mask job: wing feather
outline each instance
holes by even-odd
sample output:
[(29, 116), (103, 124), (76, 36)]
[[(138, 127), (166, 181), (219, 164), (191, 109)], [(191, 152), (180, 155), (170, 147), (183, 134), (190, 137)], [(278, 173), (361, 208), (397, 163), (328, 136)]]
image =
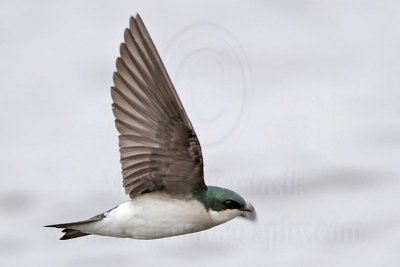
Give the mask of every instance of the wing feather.
[(136, 14), (136, 18), (131, 18), (129, 28), (124, 31), (124, 42), (120, 47), (120, 56), (115, 63), (117, 69), (113, 77), (114, 85), (111, 90), (116, 127), (120, 134), (119, 141), (123, 179), (123, 185), (127, 194), (132, 198), (144, 193), (160, 190), (173, 194), (186, 194), (205, 186), (203, 176), (203, 164), (201, 148), (195, 132), (148, 32), (140, 16)]

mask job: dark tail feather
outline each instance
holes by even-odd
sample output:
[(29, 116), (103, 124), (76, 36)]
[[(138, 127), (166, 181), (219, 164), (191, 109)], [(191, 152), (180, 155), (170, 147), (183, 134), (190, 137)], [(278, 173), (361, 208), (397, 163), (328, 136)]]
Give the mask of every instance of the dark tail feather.
[(69, 229), (65, 228), (62, 232), (66, 233), (59, 239), (62, 240), (66, 240), (80, 237), (89, 235), (91, 234), (88, 234), (81, 232), (77, 230)]
[(87, 220), (80, 221), (68, 223), (59, 224), (47, 225), (43, 227), (47, 227), (62, 228), (70, 228), (72, 226), (76, 225), (80, 225), (93, 222), (98, 221), (104, 218), (104, 216), (102, 217), (101, 218), (99, 214), (98, 216), (93, 217)]
[(85, 236), (90, 234), (85, 233), (78, 230), (70, 229), (74, 227), (72, 226), (80, 225), (97, 221), (101, 220), (105, 216), (98, 215), (87, 220), (69, 223), (57, 224), (43, 226), (45, 227), (64, 228), (66, 228), (61, 231), (66, 234), (59, 239), (62, 240), (66, 240), (80, 237)]

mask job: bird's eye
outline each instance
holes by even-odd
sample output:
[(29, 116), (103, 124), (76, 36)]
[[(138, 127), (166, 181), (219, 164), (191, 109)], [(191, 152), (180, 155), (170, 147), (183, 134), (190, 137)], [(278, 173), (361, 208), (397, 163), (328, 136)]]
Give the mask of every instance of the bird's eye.
[(237, 202), (233, 200), (225, 200), (227, 201), (223, 201), (225, 202), (223, 203), (226, 208), (229, 209), (240, 209), (242, 206)]

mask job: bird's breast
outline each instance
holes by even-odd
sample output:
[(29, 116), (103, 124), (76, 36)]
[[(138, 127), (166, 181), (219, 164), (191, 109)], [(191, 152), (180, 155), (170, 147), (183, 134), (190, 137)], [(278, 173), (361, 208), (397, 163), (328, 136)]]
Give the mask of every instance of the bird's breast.
[(139, 239), (153, 239), (179, 235), (205, 230), (215, 225), (214, 224), (203, 204), (195, 199), (179, 199), (171, 198), (168, 194), (160, 193), (147, 193), (124, 203), (108, 213), (106, 217), (102, 221), (103, 224), (109, 224), (108, 228), (115, 230), (114, 236), (123, 237), (127, 237)]

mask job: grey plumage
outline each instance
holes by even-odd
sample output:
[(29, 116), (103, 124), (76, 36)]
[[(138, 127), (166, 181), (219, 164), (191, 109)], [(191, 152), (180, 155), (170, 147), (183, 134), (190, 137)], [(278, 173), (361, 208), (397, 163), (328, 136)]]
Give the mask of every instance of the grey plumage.
[(132, 198), (141, 194), (157, 190), (164, 190), (172, 194), (183, 194), (190, 193), (199, 188), (205, 187), (203, 176), (203, 162), (200, 144), (194, 130), (156, 49), (139, 15), (130, 19), (130, 28), (125, 30), (124, 38), (125, 42), (120, 45), (120, 56), (116, 63), (117, 70), (114, 74), (114, 87), (112, 87), (113, 108), (116, 126), (120, 134), (119, 141), (123, 178), (123, 185), (127, 194)]

